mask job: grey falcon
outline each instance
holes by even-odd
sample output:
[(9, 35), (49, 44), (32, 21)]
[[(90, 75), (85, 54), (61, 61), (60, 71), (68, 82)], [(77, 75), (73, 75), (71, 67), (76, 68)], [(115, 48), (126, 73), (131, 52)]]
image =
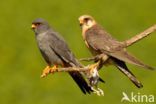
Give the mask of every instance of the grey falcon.
[[(77, 60), (69, 48), (67, 44), (63, 38), (56, 32), (52, 29), (48, 23), (48, 22), (41, 18), (37, 18), (39, 19), (35, 19), (32, 23), (32, 28), (35, 34), (36, 39), (38, 46), (39, 49), (41, 53), (47, 64), (47, 66), (43, 71), (43, 75), (42, 73), (41, 77), (45, 77), (46, 75), (55, 71), (57, 70), (55, 69), (59, 66), (67, 68), (68, 67), (82, 67), (82, 66)], [(69, 72), (69, 74), (77, 84), (84, 94), (89, 93), (89, 95), (92, 91), (91, 88), (88, 84), (84, 78), (81, 73), (77, 72)], [(52, 64), (54, 66), (51, 68)]]

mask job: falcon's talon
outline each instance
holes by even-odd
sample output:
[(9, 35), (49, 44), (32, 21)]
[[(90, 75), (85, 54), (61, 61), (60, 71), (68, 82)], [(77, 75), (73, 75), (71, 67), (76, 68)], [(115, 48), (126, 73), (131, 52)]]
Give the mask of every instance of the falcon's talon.
[(47, 66), (43, 71), (41, 77), (41, 78), (45, 77), (49, 74), (51, 69), (50, 66)]
[(44, 69), (42, 73), (41, 78), (46, 77), (48, 74), (53, 73), (57, 71), (57, 65), (54, 65), (51, 69), (50, 66), (48, 66)]
[(98, 62), (89, 66), (88, 67), (90, 74), (92, 74), (96, 68), (96, 71), (99, 64)]
[(50, 73), (58, 72), (58, 71), (57, 67), (59, 66), (55, 65), (50, 69)]
[(102, 89), (98, 88), (97, 88), (100, 93), (100, 95), (104, 96), (104, 91)]
[(46, 74), (43, 74), (39, 77), (43, 78), (46, 77)]
[(99, 96), (104, 96), (104, 94), (103, 90), (99, 89), (101, 88), (96, 88), (96, 89), (93, 87), (90, 88), (94, 91), (92, 92), (96, 94)]

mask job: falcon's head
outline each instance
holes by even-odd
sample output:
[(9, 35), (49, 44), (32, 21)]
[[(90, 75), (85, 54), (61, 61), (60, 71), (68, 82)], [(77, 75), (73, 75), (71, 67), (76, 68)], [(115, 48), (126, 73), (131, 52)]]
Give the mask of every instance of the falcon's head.
[(89, 15), (83, 15), (79, 17), (80, 27), (81, 25), (82, 29), (87, 30), (96, 24), (96, 22), (93, 17), (92, 17)]
[(32, 23), (32, 26), (31, 27), (34, 31), (36, 33), (41, 33), (46, 31), (50, 28), (48, 22), (41, 18), (39, 18), (35, 19)]

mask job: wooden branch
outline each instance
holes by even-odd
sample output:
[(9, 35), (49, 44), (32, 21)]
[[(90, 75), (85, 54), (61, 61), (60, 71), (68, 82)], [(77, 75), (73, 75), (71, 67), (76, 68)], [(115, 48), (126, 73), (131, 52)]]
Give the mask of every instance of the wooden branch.
[(95, 55), (95, 57), (83, 58), (79, 59), (79, 61), (95, 61), (96, 57)]
[(43, 72), (41, 76), (41, 78), (43, 78), (47, 76), (48, 74), (52, 73), (53, 74), (57, 72), (83, 72), (87, 73), (88, 70), (90, 70), (89, 65), (82, 68), (76, 67), (70, 67), (62, 68), (50, 69), (46, 70), (46, 73), (43, 69)]
[(82, 68), (76, 67), (72, 67), (62, 68), (58, 68), (57, 67), (56, 72), (72, 72), (73, 71), (84, 72), (89, 70), (88, 66)]
[[(100, 65), (101, 61), (100, 59), (99, 61), (94, 64), (89, 65), (81, 68), (77, 67), (71, 67), (61, 68), (57, 68), (56, 71), (53, 71), (56, 72), (72, 72), (72, 71), (85, 72), (91, 70), (90, 68), (97, 68), (97, 70)], [(53, 73), (53, 72), (52, 72), (52, 73)]]
[[(125, 48), (131, 45), (144, 38), (151, 34), (152, 32), (156, 31), (156, 25), (154, 25), (152, 26), (139, 34), (138, 34), (135, 36), (127, 40), (123, 41), (123, 45)], [(90, 66), (88, 66), (81, 68), (77, 67), (73, 67), (61, 68), (57, 68), (55, 72), (70, 72), (74, 71), (83, 72), (90, 70), (89, 67)], [(79, 60), (84, 61), (95, 61), (97, 58), (97, 60), (101, 58), (101, 57), (105, 57), (101, 54), (90, 58), (83, 58)], [(99, 67), (98, 65), (97, 67)], [(52, 73), (54, 73), (53, 71)]]
[(126, 47), (127, 47), (133, 44), (146, 37), (152, 33), (152, 32), (156, 31), (156, 24), (152, 26), (139, 34), (138, 34), (135, 36), (123, 42), (125, 48)]

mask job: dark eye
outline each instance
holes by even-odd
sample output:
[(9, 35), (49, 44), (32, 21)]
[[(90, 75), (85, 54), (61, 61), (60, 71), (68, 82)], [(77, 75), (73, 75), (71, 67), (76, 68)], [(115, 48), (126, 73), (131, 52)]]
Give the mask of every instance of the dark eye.
[(91, 19), (88, 18), (83, 19), (87, 22), (87, 21)]
[(41, 25), (41, 23), (35, 23), (36, 27), (37, 26)]

